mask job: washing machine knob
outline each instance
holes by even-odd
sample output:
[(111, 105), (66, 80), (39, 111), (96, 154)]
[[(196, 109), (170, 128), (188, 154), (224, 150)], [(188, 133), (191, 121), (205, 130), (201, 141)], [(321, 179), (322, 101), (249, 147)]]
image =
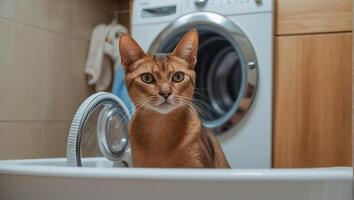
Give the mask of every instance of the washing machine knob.
[(194, 0), (195, 5), (199, 7), (203, 7), (207, 4), (208, 0)]
[(257, 5), (261, 5), (262, 4), (262, 0), (255, 0), (255, 1)]

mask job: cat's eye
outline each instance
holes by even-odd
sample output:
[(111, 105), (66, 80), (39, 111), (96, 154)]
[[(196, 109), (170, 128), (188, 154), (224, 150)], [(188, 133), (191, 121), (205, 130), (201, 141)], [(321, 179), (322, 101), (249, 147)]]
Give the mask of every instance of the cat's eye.
[(173, 75), (172, 80), (172, 81), (178, 83), (183, 81), (184, 79), (184, 73), (182, 72), (177, 72)]
[(145, 83), (150, 84), (154, 82), (155, 80), (152, 74), (148, 73), (143, 73), (141, 76), (141, 80)]

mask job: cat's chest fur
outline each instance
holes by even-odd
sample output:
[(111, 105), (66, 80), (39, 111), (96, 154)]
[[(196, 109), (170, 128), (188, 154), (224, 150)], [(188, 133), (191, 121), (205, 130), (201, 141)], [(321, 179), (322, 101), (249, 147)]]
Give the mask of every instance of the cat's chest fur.
[(133, 116), (130, 128), (130, 134), (133, 157), (133, 165), (136, 167), (192, 167), (202, 165), (201, 160), (199, 139), (200, 133), (200, 119), (191, 113), (181, 111), (176, 113), (171, 113), (171, 115), (162, 115), (150, 113), (137, 114)]

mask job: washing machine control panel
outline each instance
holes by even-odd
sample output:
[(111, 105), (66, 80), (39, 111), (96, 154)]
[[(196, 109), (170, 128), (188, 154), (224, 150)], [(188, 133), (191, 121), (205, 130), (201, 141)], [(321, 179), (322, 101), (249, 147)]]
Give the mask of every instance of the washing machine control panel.
[(183, 13), (186, 13), (198, 11), (209, 11), (219, 13), (225, 15), (243, 14), (247, 13), (264, 12), (272, 12), (273, 8), (272, 0), (193, 0), (195, 1), (187, 0), (183, 0), (182, 9)]
[(183, 0), (162, 0), (164, 1), (158, 0), (136, 0), (134, 1), (133, 2), (133, 9), (132, 24), (142, 24), (159, 23), (163, 23), (172, 21), (178, 17), (181, 16), (181, 4)]
[(179, 17), (185, 14), (193, 12), (207, 11), (212, 12), (218, 13), (224, 15), (233, 15), (253, 13), (262, 12), (273, 12), (273, 0), (162, 0), (133, 0), (133, 7), (132, 24), (145, 24), (158, 23), (158, 24), (170, 22)]
[(206, 6), (207, 2), (209, 1), (207, 0), (194, 0), (195, 5), (199, 7), (202, 7)]

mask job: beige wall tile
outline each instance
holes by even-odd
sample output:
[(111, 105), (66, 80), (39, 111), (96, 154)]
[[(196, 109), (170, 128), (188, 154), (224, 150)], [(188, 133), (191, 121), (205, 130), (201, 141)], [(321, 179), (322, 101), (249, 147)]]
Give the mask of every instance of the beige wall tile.
[(0, 111), (0, 120), (27, 120), (42, 119), (41, 116), (44, 110), (43, 106), (44, 100), (45, 79), (43, 79), (44, 75), (44, 63), (46, 63), (47, 57), (45, 49), (43, 49), (43, 41), (46, 35), (42, 32), (32, 28), (19, 24), (13, 24), (13, 37), (12, 52), (9, 53), (14, 55), (12, 55), (8, 65), (1, 66), (0, 81)]
[(89, 41), (76, 39), (72, 39), (71, 42), (72, 54), (71, 58), (71, 62), (72, 72), (71, 70), (72, 79), (76, 80), (76, 84), (72, 85), (71, 95), (72, 99), (72, 104), (76, 110), (81, 103), (81, 102), (85, 100), (89, 95), (94, 93), (93, 87), (89, 87), (87, 84), (87, 78), (85, 72), (85, 66), (87, 58), (87, 53), (89, 45)]
[(33, 1), (31, 0), (24, 1), (22, 0), (13, 0), (14, 6), (14, 12), (12, 18), (13, 19), (20, 22), (27, 24), (30, 24), (32, 20)]
[[(57, 1), (39, 0), (42, 1), (47, 1), (48, 3), (48, 7), (47, 9), (48, 15), (47, 14), (48, 21), (46, 25), (42, 27), (47, 29), (51, 31), (63, 33), (68, 34), (70, 34), (73, 23), (73, 0), (63, 0)], [(37, 17), (40, 18), (44, 18), (41, 16)]]
[(0, 66), (9, 65), (9, 64), (12, 59), (12, 53), (13, 31), (12, 24), (7, 21), (0, 18)]
[(0, 17), (6, 18), (10, 19), (13, 18), (15, 10), (15, 0), (0, 0)]
[(34, 122), (27, 123), (21, 122), (0, 122), (0, 159), (16, 159), (35, 158), (58, 157), (65, 157), (66, 140), (70, 124), (68, 123), (56, 123)]
[(76, 37), (88, 39), (95, 25), (103, 22), (107, 22), (108, 11), (112, 9), (112, 5), (118, 4), (113, 0), (56, 0), (54, 1), (50, 0), (0, 0), (0, 17), (8, 19), (12, 21), (47, 30), (49, 31)]
[(41, 46), (46, 39), (46, 32), (21, 24), (13, 23), (13, 51), (10, 53), (13, 54), (12, 59), (9, 65), (12, 66), (25, 66), (28, 68), (36, 67), (40, 67), (43, 63), (47, 61), (46, 49), (43, 49), (44, 46)]
[[(37, 29), (20, 24), (12, 24), (13, 28), (13, 36), (14, 40), (13, 45), (10, 45), (13, 50), (9, 56), (10, 58), (12, 53), (14, 58), (8, 61), (4, 65), (0, 65), (0, 100), (0, 121), (29, 120), (48, 120), (71, 121), (75, 111), (79, 105), (92, 91), (88, 88), (86, 78), (84, 71), (88, 46), (88, 40), (74, 39), (58, 34)], [(0, 49), (6, 50), (6, 43), (0, 43)], [(4, 23), (3, 28), (9, 24)], [(7, 36), (10, 40), (12, 36)]]
[[(28, 22), (21, 21), (19, 22), (32, 26), (39, 28), (51, 30), (49, 28), (50, 20), (50, 16), (49, 7), (52, 2), (60, 2), (62, 1), (58, 1), (38, 0), (26, 0), (31, 2), (31, 6), (28, 8), (30, 11), (31, 12), (30, 17), (27, 21)], [(65, 33), (65, 30), (57, 30), (58, 32)], [(13, 19), (16, 20), (16, 19), (17, 18)]]
[(96, 25), (107, 21), (108, 11), (113, 9), (117, 1), (115, 0), (0, 0), (0, 159), (49, 157), (64, 156), (66, 137), (72, 117), (82, 101), (94, 91), (88, 86), (84, 70), (90, 37), (93, 29)]
[(19, 0), (0, 0), (0, 16), (11, 20), (15, 20), (24, 23), (29, 23), (30, 21), (31, 16), (32, 0), (23, 1)]
[(58, 1), (44, 0), (0, 0), (0, 17), (6, 18), (10, 20), (31, 26), (36, 27), (47, 30), (64, 34), (70, 34), (72, 26), (73, 6), (73, 0), (62, 0)]
[(57, 122), (51, 123), (42, 123), (41, 126), (41, 139), (40, 152), (41, 152), (40, 156), (41, 158), (50, 157), (65, 157), (66, 147), (67, 137), (69, 132), (70, 126), (71, 123), (55, 123)]
[(71, 121), (76, 110), (83, 100), (93, 92), (87, 85), (86, 76), (84, 70), (88, 45), (88, 41), (76, 39), (58, 38), (53, 39), (52, 45), (56, 47), (54, 53), (49, 50), (50, 54), (50, 62), (47, 68), (47, 74), (46, 105), (45, 104), (46, 110), (45, 119), (50, 120), (58, 120)]
[(46, 90), (45, 102), (46, 112), (44, 118), (50, 120), (71, 120), (72, 116), (73, 108), (69, 99), (71, 99), (70, 92), (72, 85), (75, 85), (77, 81), (72, 78), (71, 59), (71, 44), (70, 46), (71, 39), (63, 36), (51, 34), (49, 38), (47, 46), (48, 54), (48, 64), (45, 68)]
[(72, 36), (82, 38), (89, 39), (91, 35), (92, 31), (96, 25), (104, 22), (108, 23), (108, 16), (112, 2), (112, 0), (103, 0), (99, 1), (95, 0), (74, 0), (74, 4), (73, 27), (73, 31)]

